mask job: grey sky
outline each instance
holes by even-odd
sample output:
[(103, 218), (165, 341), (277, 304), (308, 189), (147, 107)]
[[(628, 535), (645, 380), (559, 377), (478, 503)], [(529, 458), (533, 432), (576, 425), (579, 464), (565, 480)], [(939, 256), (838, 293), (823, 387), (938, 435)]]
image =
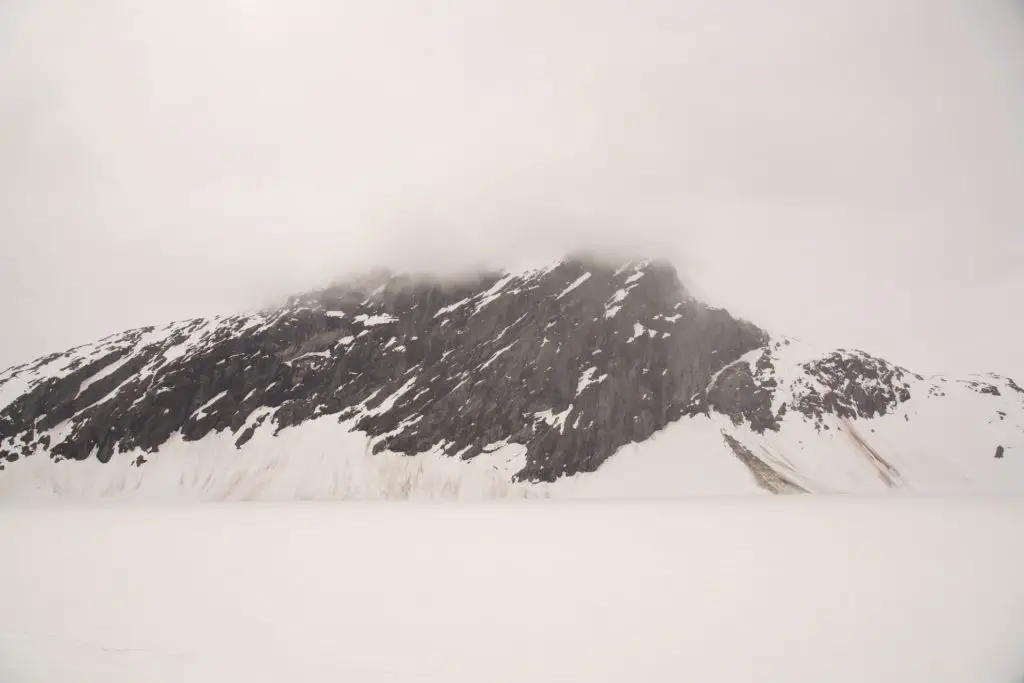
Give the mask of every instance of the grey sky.
[(1024, 377), (1019, 318), (1024, 284), (1024, 6), (1011, 0), (492, 0), (488, 2), (189, 0), (175, 2), (0, 0), (0, 366), (133, 326), (243, 308), (352, 270), (385, 263), (401, 268), (450, 270), (481, 262), (514, 266), (587, 245), (672, 256), (695, 292), (778, 333), (871, 350), (922, 371), (996, 370)]

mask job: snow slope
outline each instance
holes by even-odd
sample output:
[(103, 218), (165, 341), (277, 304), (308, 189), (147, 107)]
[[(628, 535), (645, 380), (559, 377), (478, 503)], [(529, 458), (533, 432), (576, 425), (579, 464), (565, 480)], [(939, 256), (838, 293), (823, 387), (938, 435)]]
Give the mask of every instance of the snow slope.
[[(692, 433), (716, 428), (731, 436), (771, 469), (811, 492), (880, 492), (893, 489), (931, 493), (968, 492), (1024, 492), (1024, 393), (1012, 380), (993, 374), (959, 378), (942, 376), (924, 377), (905, 371), (902, 381), (910, 397), (886, 408), (888, 412), (865, 419), (825, 413), (814, 419), (784, 419), (778, 432), (753, 433), (749, 425), (737, 425), (719, 414), (680, 423), (679, 441), (686, 442)], [(829, 388), (805, 369), (809, 362), (830, 356), (818, 349), (796, 341), (768, 345), (777, 382), (772, 410), (778, 412), (782, 404), (797, 405), (811, 391), (823, 396)], [(843, 356), (871, 358), (859, 352), (843, 351)], [(1001, 446), (1003, 457), (994, 457)], [(862, 386), (872, 380), (861, 378)]]
[[(486, 499), (541, 495), (525, 484), (512, 483), (512, 475), (522, 467), (522, 446), (496, 444), (493, 451), (464, 462), (436, 451), (410, 456), (388, 452), (370, 453), (372, 440), (329, 417), (322, 417), (274, 435), (271, 424), (260, 425), (252, 439), (237, 450), (230, 432), (216, 433), (196, 442), (186, 442), (176, 435), (156, 453), (133, 453), (121, 455), (104, 464), (95, 459), (55, 463), (45, 457), (30, 457), (9, 464), (0, 479), (0, 498), (8, 500), (42, 500), (56, 498), (101, 499), (114, 498), (143, 501), (285, 501), (374, 499), (397, 500), (438, 499)], [(135, 467), (134, 459), (141, 456), (149, 459), (145, 467)]]

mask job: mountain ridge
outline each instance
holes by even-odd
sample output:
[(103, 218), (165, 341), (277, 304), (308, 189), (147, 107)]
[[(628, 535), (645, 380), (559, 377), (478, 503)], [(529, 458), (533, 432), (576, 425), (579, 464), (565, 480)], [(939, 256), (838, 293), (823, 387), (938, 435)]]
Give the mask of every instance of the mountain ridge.
[[(915, 478), (901, 475), (900, 457), (877, 451), (857, 427), (888, 419), (940, 396), (943, 385), (860, 351), (833, 350), (792, 361), (800, 342), (773, 337), (756, 326), (692, 298), (668, 262), (644, 259), (622, 263), (579, 256), (525, 272), (485, 272), (453, 280), (430, 279), (380, 272), (288, 298), (282, 306), (253, 314), (201, 319), (131, 330), (0, 372), (0, 467), (0, 487), (29, 460), (57, 468), (69, 461), (125, 462), (142, 471), (164, 454), (173, 438), (187, 444), (228, 437), (241, 458), (257, 433), (270, 438), (325, 420), (364, 438), (368, 456), (390, 453), (414, 460), (429, 452), (464, 464), (499, 453), (501, 477), (539, 489), (595, 473), (623, 447), (646, 442), (670, 426), (721, 422), (716, 448), (736, 462), (758, 489), (775, 493), (823, 490), (821, 475), (806, 476), (820, 464), (792, 465), (794, 446), (786, 443), (781, 460), (767, 443), (807, 425), (823, 444), (828, 432), (843, 433), (863, 462), (888, 489), (915, 489)], [(991, 436), (1002, 462), (1017, 446), (1024, 414), (1024, 391), (1009, 378), (979, 376), (966, 390), (998, 401), (997, 420), (1018, 430)], [(997, 471), (986, 475), (985, 486), (1003, 486)]]

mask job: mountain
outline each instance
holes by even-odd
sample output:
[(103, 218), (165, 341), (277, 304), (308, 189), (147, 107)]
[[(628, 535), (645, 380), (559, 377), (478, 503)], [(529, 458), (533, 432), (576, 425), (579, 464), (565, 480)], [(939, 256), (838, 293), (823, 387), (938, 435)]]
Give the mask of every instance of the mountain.
[(543, 268), (519, 273), (483, 273), (453, 281), (378, 272), (290, 298), (274, 310), (131, 330), (0, 372), (0, 497), (54, 496), (219, 499), (291, 499), (546, 496), (657, 496), (901, 490), (928, 491), (1024, 491), (1024, 389), (1001, 375), (926, 378), (861, 351), (813, 349), (797, 341), (775, 336), (691, 297), (669, 263), (649, 260), (615, 264), (582, 255)]

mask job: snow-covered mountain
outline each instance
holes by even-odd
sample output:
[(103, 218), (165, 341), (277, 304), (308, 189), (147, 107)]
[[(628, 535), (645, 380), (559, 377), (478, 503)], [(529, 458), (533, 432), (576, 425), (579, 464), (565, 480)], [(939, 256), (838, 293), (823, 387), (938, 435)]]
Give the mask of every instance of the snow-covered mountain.
[(815, 349), (794, 340), (779, 338), (689, 296), (670, 264), (649, 260), (616, 265), (576, 256), (544, 268), (518, 273), (487, 273), (453, 282), (378, 273), (292, 298), (275, 310), (132, 330), (0, 372), (0, 497), (125, 496), (149, 499), (295, 499), (546, 496), (569, 497), (647, 497), (751, 493), (909, 491), (1024, 491), (1024, 389), (1001, 375), (926, 378), (860, 351)]

